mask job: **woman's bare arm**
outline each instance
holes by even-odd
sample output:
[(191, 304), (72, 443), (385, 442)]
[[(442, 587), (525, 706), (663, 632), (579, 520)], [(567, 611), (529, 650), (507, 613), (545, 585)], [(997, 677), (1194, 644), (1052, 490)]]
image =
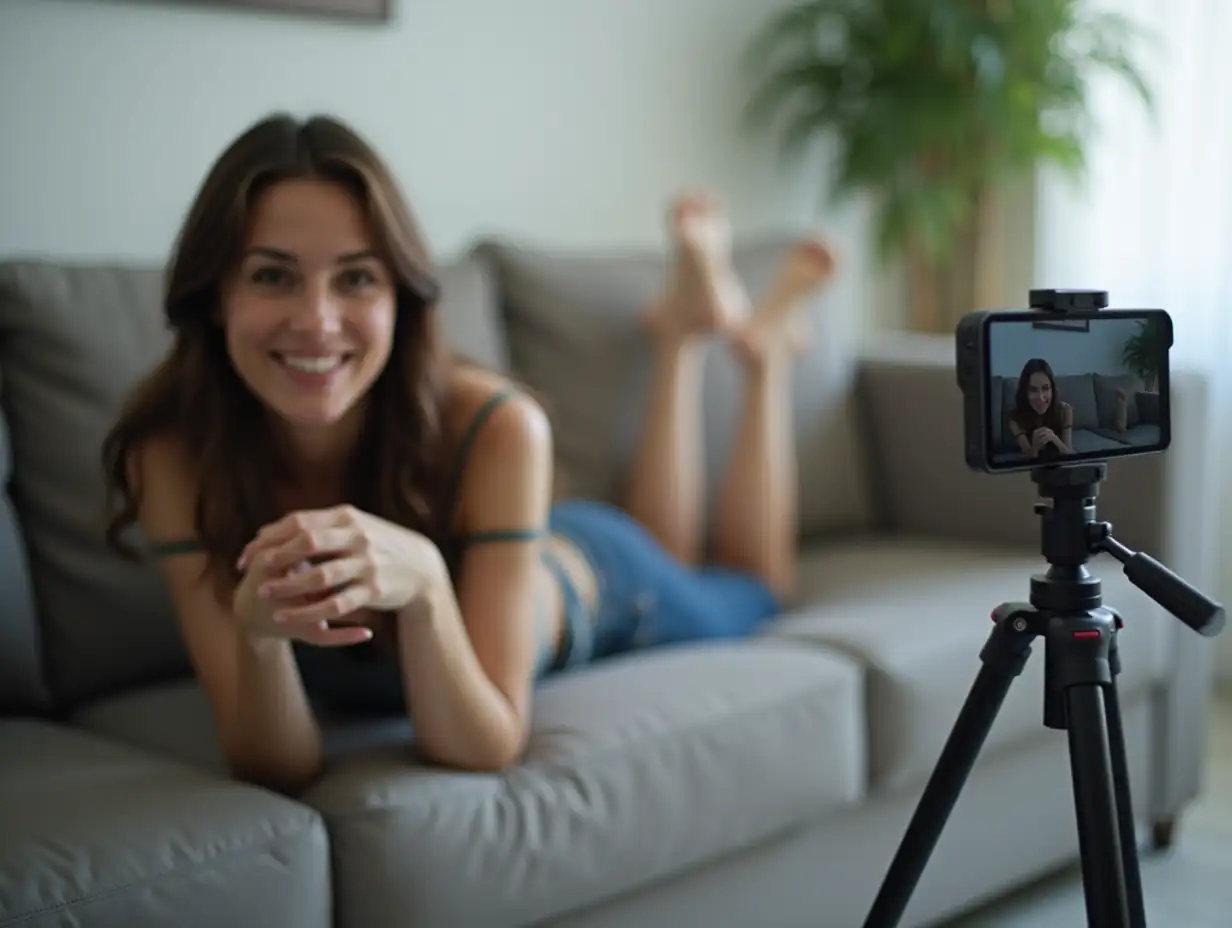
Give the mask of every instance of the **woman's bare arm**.
[(1064, 403), (1062, 407), (1063, 419), (1062, 433), (1059, 437), (1063, 446), (1060, 450), (1064, 453), (1073, 453), (1073, 412), (1072, 408), (1068, 403)]
[[(182, 636), (198, 679), (209, 700), (226, 764), (235, 776), (282, 792), (297, 793), (318, 774), (322, 757), (320, 730), (306, 698), (289, 642), (272, 639), (256, 641), (241, 633), (230, 608), (219, 603), (211, 583), (202, 577), (205, 554), (188, 554), (164, 558), (160, 564), (180, 625)], [(155, 542), (194, 537), (193, 503), (197, 489), (188, 464), (169, 442), (158, 442), (143, 449), (134, 474), (143, 493), (138, 517), (146, 536)]]
[[(411, 715), (421, 749), (435, 761), (471, 770), (499, 770), (519, 760), (528, 732), (536, 647), (542, 541), (537, 539), (482, 543), (466, 552), (455, 587), (444, 577), (419, 606), (398, 620)], [(551, 503), (552, 455), (550, 429), (541, 408), (527, 396), (507, 400), (483, 426), (470, 452), (460, 500), (468, 532), (544, 529)]]
[(1026, 434), (1022, 430), (1015, 421), (1011, 418), (1009, 422), (1010, 431), (1015, 438), (1021, 452), (1025, 455), (1032, 458), (1036, 457), (1037, 451), (1030, 437)]

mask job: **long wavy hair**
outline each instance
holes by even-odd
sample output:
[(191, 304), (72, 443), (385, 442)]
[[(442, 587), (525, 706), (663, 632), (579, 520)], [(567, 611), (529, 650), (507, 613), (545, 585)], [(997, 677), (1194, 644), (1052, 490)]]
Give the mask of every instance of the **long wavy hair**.
[(137, 520), (142, 495), (134, 454), (149, 441), (171, 437), (183, 450), (197, 471), (196, 530), (207, 555), (207, 568), (221, 595), (240, 579), (234, 564), (242, 550), (262, 526), (279, 517), (276, 488), (290, 473), (283, 448), (264, 408), (233, 368), (218, 318), (224, 285), (240, 264), (256, 199), (272, 185), (295, 178), (336, 182), (349, 190), (363, 207), (396, 285), (396, 319), (390, 358), (366, 395), (364, 419), (348, 473), (347, 498), (355, 506), (436, 539), (442, 532), (444, 515), (437, 511), (444, 479), (441, 411), (451, 360), (442, 344), (435, 315), (440, 286), (416, 222), (393, 176), (373, 149), (343, 122), (320, 116), (301, 121), (279, 113), (258, 122), (236, 139), (214, 163), (187, 215), (168, 268), (163, 311), (174, 338), (167, 355), (134, 387), (102, 446), (108, 510), (106, 541), (118, 553), (136, 560), (141, 556), (123, 537)]
[[(1059, 436), (1064, 428), (1064, 415), (1062, 402), (1054, 374), (1048, 362), (1041, 358), (1032, 358), (1024, 364), (1017, 385), (1015, 397), (1015, 407), (1011, 415), (1014, 422), (1024, 431), (1028, 433), (1042, 427), (1050, 429)], [(1044, 414), (1037, 413), (1029, 403), (1029, 387), (1031, 377), (1037, 373), (1043, 373), (1048, 379), (1051, 389), (1051, 399), (1049, 407)]]

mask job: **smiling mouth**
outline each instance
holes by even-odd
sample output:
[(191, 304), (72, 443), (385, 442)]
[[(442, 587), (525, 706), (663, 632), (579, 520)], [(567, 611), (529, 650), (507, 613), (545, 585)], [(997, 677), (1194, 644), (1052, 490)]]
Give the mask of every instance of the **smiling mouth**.
[(331, 373), (339, 369), (351, 359), (351, 355), (347, 353), (338, 353), (323, 355), (302, 355), (271, 352), (271, 357), (282, 365), (294, 371), (301, 373), (322, 375)]

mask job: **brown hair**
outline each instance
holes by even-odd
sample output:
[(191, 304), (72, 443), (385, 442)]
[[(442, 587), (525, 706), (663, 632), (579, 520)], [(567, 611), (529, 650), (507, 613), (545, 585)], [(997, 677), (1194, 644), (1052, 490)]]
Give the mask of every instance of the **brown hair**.
[(257, 198), (272, 185), (290, 179), (318, 179), (339, 183), (352, 192), (364, 209), (396, 285), (397, 314), (390, 358), (366, 397), (365, 419), (349, 473), (347, 497), (355, 506), (432, 537), (439, 536), (443, 515), (436, 511), (443, 482), (440, 408), (449, 360), (440, 342), (435, 311), (440, 288), (415, 220), (388, 168), (366, 142), (341, 122), (321, 116), (302, 121), (280, 113), (256, 123), (231, 144), (215, 162), (190, 209), (169, 265), (163, 309), (174, 338), (168, 355), (135, 386), (102, 447), (109, 513), (106, 535), (108, 544), (128, 558), (138, 555), (121, 537), (136, 521), (140, 503), (140, 475), (133, 470), (134, 454), (151, 439), (173, 437), (202, 476), (195, 505), (195, 526), (221, 593), (239, 580), (234, 561), (263, 524), (278, 518), (274, 489), (288, 471), (276, 435), (267, 425), (263, 408), (232, 367), (217, 316), (224, 282), (238, 267), (249, 230), (249, 214)]

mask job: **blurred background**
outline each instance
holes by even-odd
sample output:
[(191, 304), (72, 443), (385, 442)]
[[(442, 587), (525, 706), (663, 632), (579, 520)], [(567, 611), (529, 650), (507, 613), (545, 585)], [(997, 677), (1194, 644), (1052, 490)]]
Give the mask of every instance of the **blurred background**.
[[(356, 124), (393, 163), (440, 257), (457, 255), (478, 235), (496, 232), (563, 247), (658, 245), (664, 201), (683, 184), (705, 184), (725, 196), (738, 234), (819, 223), (844, 252), (835, 301), (855, 308), (863, 330), (909, 329), (947, 333), (968, 308), (1020, 306), (1032, 285), (1109, 289), (1115, 306), (1164, 306), (1176, 319), (1175, 365), (1203, 368), (1217, 388), (1209, 428), (1220, 443), (1232, 421), (1232, 365), (1228, 365), (1232, 261), (1232, 60), (1232, 6), (1221, 0), (1131, 0), (947, 3), (890, 0), (786, 5), (768, 0), (625, 0), (607, 3), (558, 0), (393, 0), (378, 19), (288, 13), (285, 0), (3, 0), (0, 11), (0, 255), (161, 260), (207, 165), (242, 127), (272, 109), (334, 112)], [(1221, 477), (1209, 489), (1209, 553), (1222, 567), (1222, 599), (1232, 601), (1232, 557), (1218, 529), (1232, 523), (1232, 478)], [(1221, 678), (1232, 681), (1232, 635), (1219, 642)]]
[[(725, 200), (739, 239), (790, 228), (819, 227), (835, 242), (843, 262), (828, 305), (850, 313), (864, 339), (901, 331), (949, 345), (956, 321), (969, 309), (1022, 307), (1032, 286), (1107, 289), (1116, 308), (1164, 307), (1175, 320), (1174, 368), (1203, 373), (1212, 393), (1201, 422), (1217, 462), (1232, 449), (1232, 2), (1221, 0), (711, 0), (0, 0), (0, 261), (23, 257), (144, 264), (162, 262), (208, 165), (243, 128), (273, 110), (337, 114), (369, 137), (400, 178), (439, 259), (456, 259), (479, 237), (497, 234), (558, 249), (639, 249), (662, 246), (664, 205), (682, 186), (709, 186)], [(1159, 870), (1152, 892), (1188, 899), (1228, 885), (1225, 857), (1201, 849), (1232, 846), (1232, 703), (1224, 700), (1212, 715), (1213, 796), (1196, 817), (1197, 848), (1214, 862), (1206, 869)], [(1232, 469), (1215, 465), (1203, 479), (1204, 518), (1184, 528), (1200, 541), (1211, 596), (1232, 603)], [(1051, 924), (1077, 917), (1081, 888), (1071, 873), (1051, 910), (1033, 898), (1015, 921), (1008, 908), (969, 925)], [(1232, 632), (1215, 641), (1217, 685), (1232, 686)], [(959, 446), (911, 451), (963, 467)]]

